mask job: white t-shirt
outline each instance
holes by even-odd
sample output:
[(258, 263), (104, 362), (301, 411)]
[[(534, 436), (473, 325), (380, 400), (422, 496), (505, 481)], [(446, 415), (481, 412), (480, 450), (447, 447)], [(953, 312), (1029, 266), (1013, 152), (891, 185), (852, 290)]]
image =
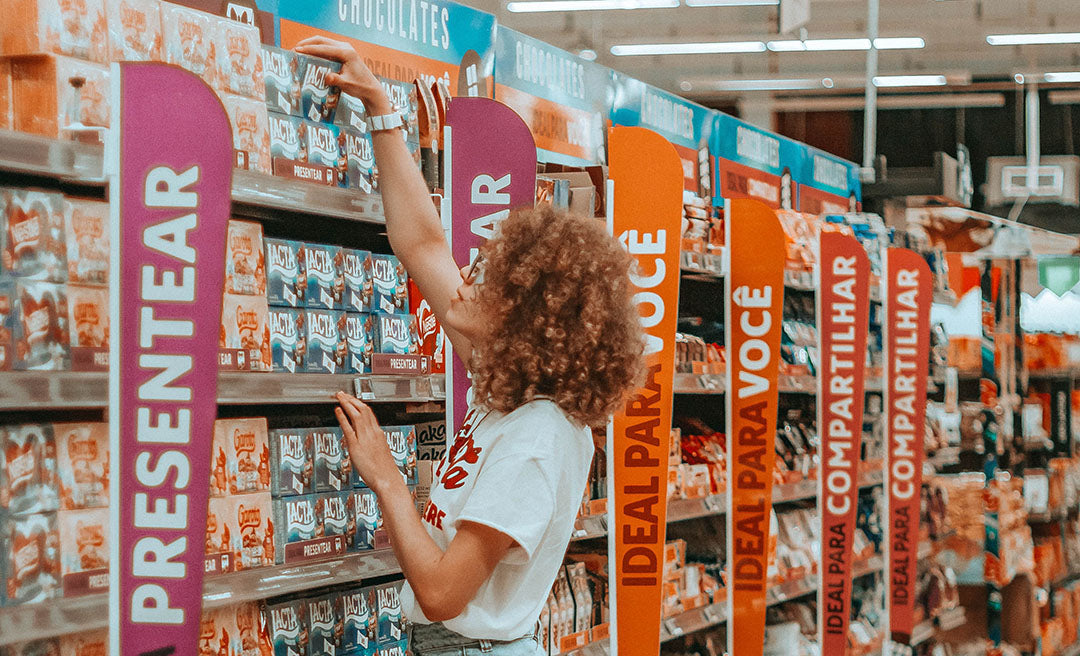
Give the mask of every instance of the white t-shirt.
[[(436, 469), (430, 499), (422, 519), (430, 536), (444, 551), (457, 533), (458, 523), (465, 520), (491, 527), (513, 538), (516, 542), (459, 616), (443, 623), (448, 629), (474, 639), (512, 640), (531, 634), (561, 566), (587, 482), (594, 447), (590, 430), (571, 419), (551, 400), (535, 400), (507, 414), (472, 409)], [(428, 624), (407, 582), (400, 597), (404, 614), (415, 623)]]

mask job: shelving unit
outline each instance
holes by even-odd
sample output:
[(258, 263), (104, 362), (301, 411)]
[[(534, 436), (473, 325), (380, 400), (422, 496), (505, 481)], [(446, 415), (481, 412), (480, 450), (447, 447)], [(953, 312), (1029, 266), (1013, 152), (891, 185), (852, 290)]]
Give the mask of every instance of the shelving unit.
[[(726, 382), (724, 374), (693, 374), (679, 373), (674, 375), (674, 392), (678, 394), (721, 395), (726, 392)], [(792, 394), (817, 394), (817, 384), (816, 377), (807, 375), (803, 376), (787, 375), (781, 374), (778, 378), (778, 388), (781, 393)], [(882, 378), (871, 378), (866, 381), (866, 391), (871, 392), (883, 390)]]

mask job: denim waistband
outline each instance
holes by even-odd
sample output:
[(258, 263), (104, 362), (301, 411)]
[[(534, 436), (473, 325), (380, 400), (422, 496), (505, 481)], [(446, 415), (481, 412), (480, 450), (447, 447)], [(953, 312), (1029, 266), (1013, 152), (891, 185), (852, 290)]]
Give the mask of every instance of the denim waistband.
[(493, 646), (515, 642), (525, 639), (539, 639), (541, 626), (538, 621), (533, 631), (514, 640), (491, 640), (470, 638), (446, 628), (442, 623), (424, 624), (417, 624), (412, 627), (411, 649), (415, 652), (421, 653), (446, 649), (467, 648), (477, 648), (483, 651), (489, 651)]

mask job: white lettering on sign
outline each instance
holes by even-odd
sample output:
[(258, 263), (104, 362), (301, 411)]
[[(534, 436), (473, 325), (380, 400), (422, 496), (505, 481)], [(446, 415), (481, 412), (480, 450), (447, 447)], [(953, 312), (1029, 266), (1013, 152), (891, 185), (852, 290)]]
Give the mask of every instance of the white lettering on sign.
[[(497, 179), (487, 174), (481, 174), (474, 178), (470, 187), (470, 202), (475, 205), (508, 206), (511, 198), (507, 189), (511, 183), (511, 174), (508, 173)], [(508, 217), (510, 209), (506, 208), (473, 219), (470, 224), (471, 232), (485, 242), (493, 236), (496, 224)], [(470, 250), (470, 263), (474, 260), (478, 251), (477, 247)]]
[(848, 185), (848, 170), (846, 166), (841, 163), (820, 155), (814, 155), (813, 160), (813, 174), (815, 182), (822, 185), (840, 189), (846, 189)]
[(338, 18), (341, 22), (372, 29), (391, 37), (449, 51), (451, 40), (449, 29), (449, 8), (436, 2), (430, 2), (426, 0), (338, 0)]
[(915, 398), (918, 363), (918, 300), (919, 270), (898, 270), (894, 286), (895, 298), (893, 302), (898, 306), (895, 323), (889, 326), (891, 340), (895, 345), (892, 362), (887, 364), (890, 368), (891, 401), (893, 410), (890, 438), (893, 443), (893, 457), (889, 473), (891, 492), (896, 499), (909, 500), (919, 491), (914, 484), (916, 473), (914, 448), (922, 448), (922, 444), (915, 444), (915, 404), (920, 401)]
[(835, 280), (829, 291), (836, 300), (829, 304), (829, 325), (835, 327), (830, 334), (831, 345), (827, 363), (823, 363), (829, 370), (830, 419), (826, 427), (828, 451), (825, 455), (832, 469), (824, 483), (825, 494), (824, 507), (832, 515), (845, 516), (851, 509), (850, 492), (854, 483), (851, 474), (852, 461), (858, 457), (857, 450), (862, 427), (853, 427), (855, 399), (854, 385), (856, 368), (861, 365), (855, 347), (856, 338), (855, 309), (856, 257), (835, 257), (831, 263), (831, 271)]
[(515, 76), (521, 81), (544, 87), (554, 92), (563, 94), (581, 100), (585, 100), (585, 67), (583, 63), (567, 53), (560, 54), (548, 49), (524, 42), (519, 41), (515, 43)]
[(737, 356), (740, 362), (737, 395), (742, 399), (768, 392), (771, 386), (769, 376), (755, 373), (764, 370), (775, 355), (764, 338), (768, 335), (773, 319), (771, 311), (772, 299), (772, 287), (768, 285), (760, 288), (740, 287), (733, 291), (732, 300), (738, 309), (736, 318), (743, 333), (750, 337), (741, 344)]
[[(667, 247), (666, 230), (641, 234), (636, 230), (629, 230), (619, 235), (619, 241), (636, 260), (637, 264), (630, 273), (630, 280), (639, 290), (633, 297), (633, 303), (638, 306), (642, 328), (648, 329), (657, 326), (664, 318), (666, 310), (663, 297), (654, 291), (648, 291), (661, 286), (667, 274), (666, 266), (663, 258)], [(664, 347), (663, 338), (645, 331), (646, 344), (645, 354), (648, 355), (662, 351)]]
[(739, 157), (750, 160), (774, 169), (780, 167), (780, 141), (776, 138), (740, 125), (737, 129), (737, 140), (736, 149)]
[(670, 98), (653, 93), (647, 87), (642, 96), (641, 119), (642, 124), (679, 137), (688, 140), (694, 140), (693, 112), (692, 108)]

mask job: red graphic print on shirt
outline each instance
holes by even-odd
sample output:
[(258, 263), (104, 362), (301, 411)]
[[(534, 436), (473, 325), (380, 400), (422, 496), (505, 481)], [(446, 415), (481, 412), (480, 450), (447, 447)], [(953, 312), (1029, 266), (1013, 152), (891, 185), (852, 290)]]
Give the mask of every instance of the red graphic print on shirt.
[(474, 410), (470, 410), (465, 419), (461, 428), (455, 436), (453, 445), (449, 448), (437, 467), (435, 471), (435, 476), (438, 480), (438, 484), (449, 490), (461, 488), (470, 473), (463, 465), (468, 464), (476, 464), (483, 449), (475, 445), (473, 437), (476, 428), (488, 414)]

